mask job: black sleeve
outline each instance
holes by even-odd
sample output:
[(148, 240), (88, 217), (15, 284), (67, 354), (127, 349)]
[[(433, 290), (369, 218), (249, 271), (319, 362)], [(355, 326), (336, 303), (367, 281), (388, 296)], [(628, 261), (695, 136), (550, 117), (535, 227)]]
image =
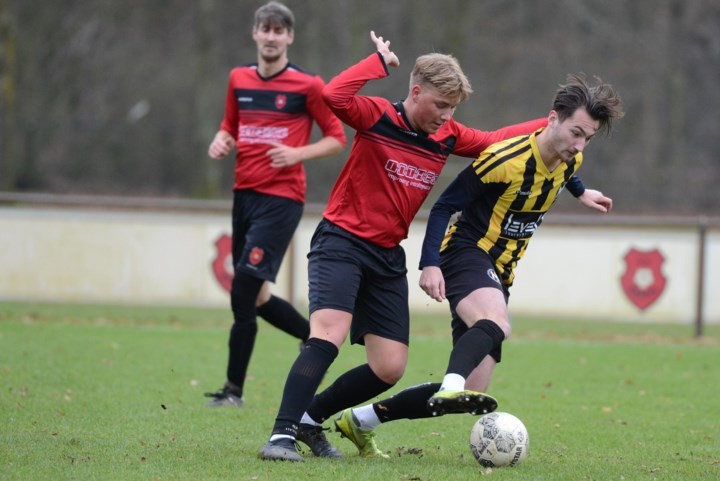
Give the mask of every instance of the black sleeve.
[(581, 196), (585, 192), (585, 187), (581, 179), (577, 175), (573, 175), (567, 182), (566, 187), (571, 194), (576, 198)]
[(466, 205), (470, 204), (477, 194), (480, 183), (471, 164), (458, 175), (440, 196), (430, 211), (423, 243), (419, 268), (439, 265), (440, 247), (448, 226), (449, 221), (453, 214), (464, 209)]

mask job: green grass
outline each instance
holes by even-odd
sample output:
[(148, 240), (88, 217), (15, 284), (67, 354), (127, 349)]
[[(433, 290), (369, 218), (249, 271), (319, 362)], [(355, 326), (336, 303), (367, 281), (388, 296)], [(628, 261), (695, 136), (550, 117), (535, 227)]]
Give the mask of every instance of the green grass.
[[(377, 428), (378, 445), (393, 455), (388, 461), (358, 459), (351, 444), (332, 432), (328, 436), (347, 456), (342, 460), (317, 459), (309, 454), (302, 465), (259, 461), (255, 454), (268, 437), (279, 403), (285, 376), (298, 351), (296, 341), (262, 324), (246, 387), (246, 407), (239, 409), (205, 409), (203, 392), (216, 390), (223, 382), (229, 312), (223, 309), (42, 305), (2, 302), (0, 308), (0, 478), (7, 480), (50, 479), (155, 479), (310, 480), (395, 480), (399, 481), (468, 480), (490, 475), (498, 480), (720, 480), (720, 403), (717, 384), (720, 355), (720, 328), (712, 325), (703, 339), (692, 339), (692, 326), (643, 325), (516, 319), (513, 339), (504, 345), (504, 361), (498, 368), (489, 391), (499, 399), (500, 409), (522, 418), (531, 436), (530, 456), (518, 467), (486, 471), (475, 462), (468, 447), (468, 433), (476, 418), (466, 415), (390, 423)], [(391, 393), (418, 382), (441, 379), (449, 350), (449, 330), (445, 319), (414, 317), (410, 361), (404, 378)], [(345, 346), (327, 377), (327, 382), (364, 359), (361, 347)]]

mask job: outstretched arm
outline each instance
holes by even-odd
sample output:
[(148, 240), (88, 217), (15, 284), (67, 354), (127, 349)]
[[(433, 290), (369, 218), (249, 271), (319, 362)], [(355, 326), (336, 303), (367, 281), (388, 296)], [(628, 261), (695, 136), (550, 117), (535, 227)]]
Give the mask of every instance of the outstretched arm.
[(335, 76), (323, 89), (322, 94), (323, 99), (333, 112), (346, 124), (357, 130), (364, 130), (371, 127), (384, 112), (384, 106), (380, 104), (376, 98), (367, 97), (358, 94), (368, 81), (384, 78), (389, 75), (389, 66), (396, 67), (400, 64), (396, 54), (389, 49), (390, 42), (381, 37), (376, 36), (374, 31), (369, 34), (377, 50), (364, 59)]

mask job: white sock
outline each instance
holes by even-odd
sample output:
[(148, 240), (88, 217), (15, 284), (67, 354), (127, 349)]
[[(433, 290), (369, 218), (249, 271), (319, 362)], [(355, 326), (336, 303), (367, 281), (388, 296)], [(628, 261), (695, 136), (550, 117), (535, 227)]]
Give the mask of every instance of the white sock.
[(359, 425), (360, 429), (365, 430), (372, 430), (381, 424), (381, 422), (374, 410), (371, 404), (353, 409), (352, 412), (357, 420)]
[(457, 374), (446, 374), (443, 379), (440, 391), (448, 390), (455, 391), (463, 391), (465, 388), (465, 378)]
[(288, 439), (295, 440), (295, 438), (289, 435), (281, 434), (273, 434), (270, 438), (270, 442), (275, 441), (279, 439)]
[(302, 417), (300, 423), (303, 424), (309, 424), (315, 426), (320, 426), (321, 424), (312, 419), (309, 415), (305, 412)]

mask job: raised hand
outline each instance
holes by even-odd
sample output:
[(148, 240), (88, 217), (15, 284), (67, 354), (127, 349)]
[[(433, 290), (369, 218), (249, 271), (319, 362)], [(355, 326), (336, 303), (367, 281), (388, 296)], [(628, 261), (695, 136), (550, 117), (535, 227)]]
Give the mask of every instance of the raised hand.
[(388, 40), (386, 41), (381, 35), (380, 37), (376, 36), (375, 32), (371, 30), (370, 35), (371, 39), (375, 44), (378, 51), (384, 57), (385, 63), (389, 66), (394, 67), (398, 67), (400, 63), (399, 59), (395, 53), (390, 50), (390, 41)]

